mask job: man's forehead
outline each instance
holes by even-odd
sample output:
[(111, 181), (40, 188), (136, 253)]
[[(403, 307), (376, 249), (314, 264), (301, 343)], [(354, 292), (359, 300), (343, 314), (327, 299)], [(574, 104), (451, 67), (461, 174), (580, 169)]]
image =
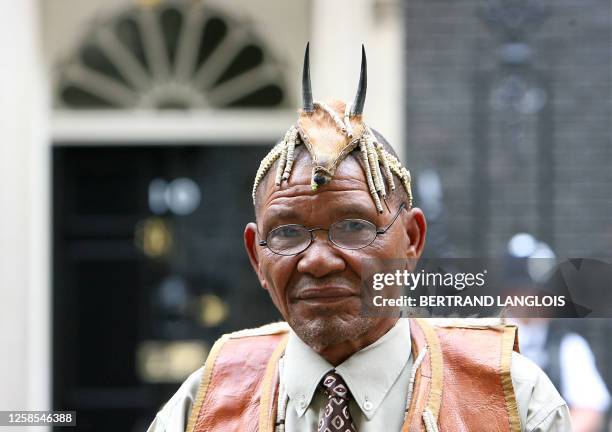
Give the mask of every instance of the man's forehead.
[[(323, 193), (335, 193), (339, 196), (344, 195), (350, 195), (352, 199), (364, 200), (362, 205), (370, 207), (373, 203), (370, 197), (367, 182), (362, 167), (356, 158), (350, 155), (341, 162), (332, 181), (314, 191), (311, 186), (312, 162), (309, 154), (305, 151), (301, 151), (296, 156), (292, 173), (289, 179), (280, 185), (276, 185), (271, 174), (267, 175), (264, 183), (260, 189), (261, 194), (258, 200), (261, 204), (261, 208), (265, 208), (276, 200), (303, 197), (314, 197), (319, 196)], [(350, 192), (361, 192), (356, 194)]]
[[(339, 191), (332, 190), (324, 192), (315, 199), (310, 199), (306, 196), (280, 197), (271, 200), (262, 210), (262, 220), (266, 221), (272, 219), (287, 219), (300, 220), (314, 214), (319, 216), (324, 215), (332, 219), (340, 219), (344, 217), (360, 217), (375, 218), (378, 214), (373, 204), (367, 195), (362, 195), (363, 191), (350, 191), (339, 195)], [(325, 199), (325, 205), (320, 205), (319, 199)]]

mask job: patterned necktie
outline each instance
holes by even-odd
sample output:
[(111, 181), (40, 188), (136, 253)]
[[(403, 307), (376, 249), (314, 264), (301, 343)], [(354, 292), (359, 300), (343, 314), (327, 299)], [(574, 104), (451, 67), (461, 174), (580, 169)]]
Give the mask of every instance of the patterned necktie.
[(328, 398), (327, 402), (324, 409), (320, 414), (318, 426), (318, 432), (356, 432), (349, 410), (348, 404), (350, 396), (350, 393), (343, 379), (334, 370), (326, 374), (321, 383), (321, 386)]

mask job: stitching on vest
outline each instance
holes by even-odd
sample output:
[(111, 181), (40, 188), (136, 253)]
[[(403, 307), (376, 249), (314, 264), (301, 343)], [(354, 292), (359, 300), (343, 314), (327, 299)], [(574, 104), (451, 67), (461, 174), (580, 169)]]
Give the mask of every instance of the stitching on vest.
[(510, 326), (504, 327), (504, 332), (502, 336), (501, 358), (500, 365), (501, 379), (508, 415), (510, 431), (513, 432), (521, 432), (521, 427), (520, 418), (518, 412), (518, 408), (515, 394), (511, 377), (511, 364), (512, 354), (515, 343), (516, 327)]
[(289, 331), (289, 327), (287, 323), (283, 321), (264, 325), (260, 327), (240, 330), (229, 334), (228, 335), (229, 338), (234, 339), (246, 337), (272, 335), (282, 333)]
[(495, 318), (428, 318), (430, 324), (439, 327), (456, 327), (460, 328), (483, 329), (488, 329), (492, 327), (498, 327), (505, 324), (502, 319), (493, 317)]
[[(289, 337), (285, 335), (275, 348), (268, 362), (265, 374), (261, 384), (261, 396), (259, 410), (259, 432), (272, 432), (274, 429), (274, 410), (276, 407), (274, 406), (276, 391), (276, 386), (274, 380), (278, 371), (278, 366), (279, 360), (284, 353)], [(278, 380), (280, 383), (280, 375)]]
[(438, 427), (437, 427), (435, 419), (433, 415), (429, 410), (430, 409), (425, 409), (422, 415), (425, 426), (426, 431), (429, 432), (438, 432)]
[(207, 360), (205, 364), (201, 382), (198, 391), (188, 422), (187, 429), (188, 432), (193, 432), (198, 420), (200, 413), (213, 373), (215, 364), (222, 347), (229, 338), (228, 335), (224, 335), (216, 341), (209, 353)]
[(431, 383), (427, 405), (427, 408), (436, 420), (439, 413), (442, 398), (443, 380), (443, 359), (440, 344), (436, 330), (424, 319), (416, 319), (424, 334), (429, 348), (429, 356), (431, 367)]
[(419, 354), (416, 359), (412, 368), (411, 373), (409, 384), (408, 394), (405, 412), (404, 417), (404, 422), (406, 421), (406, 417), (408, 413), (412, 399), (413, 395), (414, 385), (416, 377), (417, 372), (427, 352), (428, 348), (426, 345), (425, 347)]

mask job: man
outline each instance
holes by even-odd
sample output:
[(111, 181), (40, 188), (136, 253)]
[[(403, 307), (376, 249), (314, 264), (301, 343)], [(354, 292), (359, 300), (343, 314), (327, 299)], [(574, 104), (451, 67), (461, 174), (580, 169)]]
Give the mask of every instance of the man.
[(394, 431), (571, 431), (566, 405), (542, 371), (512, 350), (515, 345), (514, 327), (435, 327), (424, 320), (410, 320), (393, 317), (368, 317), (361, 315), (360, 290), (363, 259), (419, 258), (425, 242), (426, 224), (422, 211), (411, 206), (410, 176), (381, 136), (371, 131), (362, 119), (366, 85), (365, 51), (356, 100), (349, 109), (343, 102), (321, 103), (312, 100), (307, 46), (303, 74), (303, 106), (297, 123), (262, 161), (255, 180), (253, 194), (257, 222), (248, 224), (244, 233), (245, 247), (257, 276), (286, 322), (224, 336), (212, 349), (204, 368), (193, 374), (159, 413), (148, 431), (352, 431), (369, 432)]

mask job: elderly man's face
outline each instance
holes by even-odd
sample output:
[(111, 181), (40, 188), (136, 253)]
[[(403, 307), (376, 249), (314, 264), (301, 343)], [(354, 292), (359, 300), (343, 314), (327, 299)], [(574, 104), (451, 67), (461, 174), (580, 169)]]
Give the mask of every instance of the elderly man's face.
[(295, 256), (281, 256), (257, 244), (257, 240), (264, 239), (269, 231), (283, 224), (301, 224), (309, 228), (314, 227), (328, 228), (331, 224), (348, 218), (369, 220), (378, 227), (388, 226), (400, 205), (394, 203), (382, 214), (378, 214), (369, 191), (362, 168), (354, 158), (348, 157), (340, 165), (332, 181), (315, 192), (311, 190), (311, 162), (306, 152), (301, 152), (297, 159), (289, 182), (279, 188), (274, 185), (274, 170), (270, 173), (258, 196), (258, 224), (250, 223), (245, 230), (245, 244), (253, 265), (263, 287), (268, 290), (273, 302), (285, 319), (299, 336), (312, 347), (321, 348), (357, 339), (380, 325), (383, 319), (361, 316), (360, 295), (362, 260), (368, 258), (414, 258), (420, 255), (424, 243), (425, 221), (419, 209), (404, 210), (386, 234), (378, 236), (372, 244), (360, 250), (348, 250), (337, 247), (329, 242), (326, 231), (314, 231), (314, 242), (303, 252)]

